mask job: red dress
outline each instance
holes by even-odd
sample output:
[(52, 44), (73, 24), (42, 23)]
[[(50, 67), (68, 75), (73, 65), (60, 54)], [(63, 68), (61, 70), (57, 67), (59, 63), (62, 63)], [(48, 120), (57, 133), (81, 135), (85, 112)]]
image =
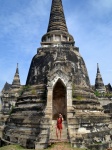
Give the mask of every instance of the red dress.
[(62, 129), (62, 118), (58, 118), (57, 121), (57, 127), (59, 130)]

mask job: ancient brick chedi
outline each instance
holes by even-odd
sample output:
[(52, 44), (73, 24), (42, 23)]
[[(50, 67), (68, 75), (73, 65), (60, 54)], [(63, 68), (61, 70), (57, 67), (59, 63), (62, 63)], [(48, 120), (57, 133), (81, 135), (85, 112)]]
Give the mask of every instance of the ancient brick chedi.
[(2, 110), (0, 110), (4, 113), (2, 114), (8, 114), (12, 106), (14, 106), (16, 102), (17, 98), (18, 96), (19, 98), (19, 92), (22, 86), (21, 86), (19, 74), (18, 63), (17, 66), (15, 74), (13, 79), (12, 84), (10, 84), (6, 82), (2, 90), (1, 102), (2, 104)]
[(92, 90), (89, 79), (86, 67), (84, 61), (79, 52), (79, 48), (75, 46), (75, 42), (73, 37), (69, 34), (66, 23), (62, 4), (62, 0), (52, 0), (52, 4), (51, 11), (47, 33), (42, 37), (41, 42), (41, 47), (37, 49), (37, 54), (33, 57), (29, 71), (27, 79), (25, 88), (21, 91), (21, 95), (18, 99), (14, 109), (13, 109), (11, 114), (7, 120), (3, 135), (3, 139), (5, 142), (16, 143), (28, 148), (46, 148), (51, 141), (56, 140), (55, 129), (56, 119), (59, 113), (62, 113), (63, 117), (64, 117), (63, 126), (62, 140), (70, 142), (75, 147), (87, 147), (91, 149), (93, 148), (97, 150), (101, 148), (104, 149), (111, 146), (111, 129), (110, 116), (103, 113), (103, 110), (95, 96)]
[(104, 85), (102, 77), (100, 71), (98, 63), (97, 64), (97, 71), (95, 83), (95, 88), (98, 92), (103, 93), (104, 92), (105, 94), (106, 90), (106, 89)]

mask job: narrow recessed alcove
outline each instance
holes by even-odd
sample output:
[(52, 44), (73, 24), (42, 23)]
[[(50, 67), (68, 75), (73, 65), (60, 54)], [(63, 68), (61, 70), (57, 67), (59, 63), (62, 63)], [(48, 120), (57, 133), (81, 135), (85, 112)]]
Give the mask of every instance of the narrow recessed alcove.
[(54, 86), (53, 91), (53, 101), (52, 106), (53, 104), (53, 109), (52, 109), (53, 111), (52, 115), (53, 113), (53, 120), (56, 120), (60, 112), (63, 116), (65, 121), (67, 117), (67, 97), (66, 99), (67, 92), (66, 88), (64, 84), (61, 79), (59, 79)]

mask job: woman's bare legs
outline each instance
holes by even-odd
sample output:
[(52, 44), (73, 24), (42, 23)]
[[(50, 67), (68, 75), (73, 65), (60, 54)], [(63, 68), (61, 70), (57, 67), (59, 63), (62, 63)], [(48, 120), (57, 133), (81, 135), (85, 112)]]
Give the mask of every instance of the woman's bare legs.
[(60, 129), (56, 128), (56, 133), (57, 139), (58, 141), (58, 136), (60, 133), (60, 139), (61, 141), (62, 129)]
[(60, 139), (61, 141), (62, 130), (63, 129), (58, 130), (60, 131)]

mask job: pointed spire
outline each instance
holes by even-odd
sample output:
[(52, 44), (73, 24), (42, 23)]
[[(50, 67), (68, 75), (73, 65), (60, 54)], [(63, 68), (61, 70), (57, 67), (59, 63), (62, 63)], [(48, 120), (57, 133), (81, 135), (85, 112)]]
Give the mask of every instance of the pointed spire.
[(68, 32), (68, 30), (66, 24), (64, 13), (63, 9), (62, 0), (52, 0), (52, 3), (50, 16), (48, 28), (47, 32), (54, 31), (54, 30), (58, 30), (66, 32)]
[(52, 0), (52, 3), (50, 16), (48, 28), (47, 33), (42, 37), (41, 42), (42, 47), (47, 47), (52, 46), (50, 47), (61, 46), (74, 46), (75, 41), (74, 40), (73, 36), (68, 33), (68, 31), (67, 27), (64, 13), (63, 9), (62, 0)]
[(99, 64), (97, 62), (97, 74), (100, 73)]
[(21, 84), (20, 83), (19, 71), (18, 66), (18, 62), (17, 65), (16, 71), (12, 84), (12, 88), (19, 88)]
[(95, 89), (100, 92), (105, 92), (106, 91), (103, 81), (100, 71), (98, 62), (97, 65), (97, 71), (95, 83)]
[(18, 63), (17, 64), (16, 73), (19, 74)]

